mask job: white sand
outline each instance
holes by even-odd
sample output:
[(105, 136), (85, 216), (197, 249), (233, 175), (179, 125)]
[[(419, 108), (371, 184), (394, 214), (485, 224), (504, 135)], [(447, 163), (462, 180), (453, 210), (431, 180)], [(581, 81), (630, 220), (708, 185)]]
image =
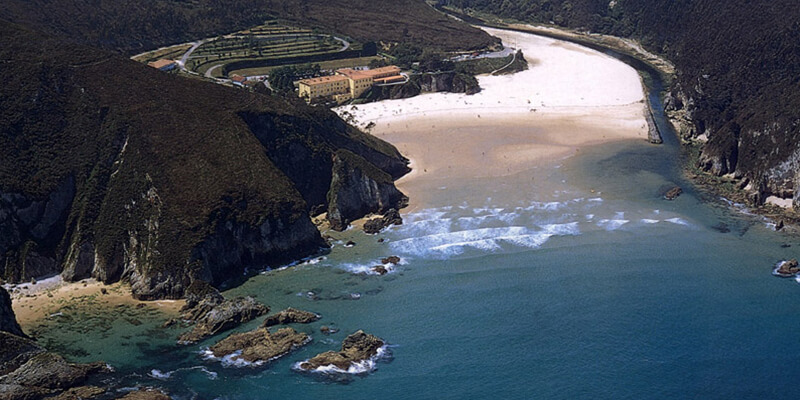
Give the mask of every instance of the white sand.
[(458, 116), (470, 116), (494, 114), (526, 114), (535, 109), (539, 112), (553, 112), (568, 113), (576, 108), (619, 106), (631, 106), (643, 109), (644, 92), (638, 74), (635, 69), (611, 57), (590, 49), (566, 42), (527, 34), (486, 28), (489, 33), (502, 39), (505, 45), (520, 48), (531, 65), (529, 70), (506, 76), (482, 76), (478, 78), (482, 91), (474, 95), (443, 93), (427, 94), (408, 99), (385, 101), (356, 106), (356, 111), (350, 106), (340, 107), (338, 111), (348, 111), (353, 113), (359, 123), (366, 124), (370, 122), (383, 123), (411, 117)]
[(464, 178), (511, 175), (539, 164), (575, 154), (584, 146), (622, 140), (647, 140), (647, 129), (643, 86), (636, 70), (620, 61), (596, 51), (567, 42), (521, 33), (486, 28), (489, 33), (502, 39), (505, 45), (520, 48), (530, 64), (527, 71), (505, 76), (482, 76), (478, 78), (482, 91), (474, 95), (443, 93), (425, 94), (414, 98), (340, 107), (337, 112), (351, 112), (362, 126), (374, 121), (373, 134), (395, 145), (412, 163), (413, 172), (400, 180), (397, 184), (410, 195), (413, 203), (420, 187), (414, 187), (415, 180), (431, 177)]

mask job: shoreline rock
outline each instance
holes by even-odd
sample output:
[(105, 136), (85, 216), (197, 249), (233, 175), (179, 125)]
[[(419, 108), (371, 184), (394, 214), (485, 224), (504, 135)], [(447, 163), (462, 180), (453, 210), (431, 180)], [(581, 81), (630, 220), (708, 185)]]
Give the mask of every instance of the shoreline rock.
[(368, 234), (375, 234), (379, 233), (383, 229), (392, 225), (403, 225), (403, 220), (399, 213), (395, 208), (391, 208), (380, 218), (376, 218), (368, 220), (364, 223), (363, 228), (364, 232)]
[[(191, 344), (254, 319), (269, 312), (269, 307), (257, 302), (251, 297), (241, 297), (227, 300), (215, 289), (205, 282), (197, 281), (190, 288), (186, 304), (181, 310), (181, 318), (185, 321), (189, 321), (195, 324), (191, 331), (181, 334), (178, 339), (179, 344)], [(168, 325), (174, 321), (167, 321)]]

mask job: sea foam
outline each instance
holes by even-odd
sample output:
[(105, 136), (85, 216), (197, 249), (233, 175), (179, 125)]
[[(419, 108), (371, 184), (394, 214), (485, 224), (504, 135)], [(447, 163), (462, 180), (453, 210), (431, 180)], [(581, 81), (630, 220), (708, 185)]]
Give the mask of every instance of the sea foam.
[(353, 363), (345, 370), (337, 367), (331, 364), (321, 366), (312, 370), (305, 370), (301, 368), (302, 364), (308, 361), (308, 360), (301, 361), (293, 364), (292, 368), (297, 371), (304, 372), (318, 373), (331, 375), (344, 374), (358, 375), (372, 372), (377, 368), (377, 364), (380, 360), (389, 358), (391, 355), (387, 344), (377, 349), (376, 354), (368, 359)]
[(393, 241), (390, 245), (394, 251), (420, 256), (443, 258), (464, 254), (468, 250), (474, 250), (482, 252), (495, 252), (503, 249), (503, 245), (508, 245), (527, 248), (538, 248), (552, 236), (561, 235), (577, 235), (579, 231), (577, 221), (565, 224), (551, 224), (532, 228), (521, 226), (470, 229), (443, 233), (437, 233)]

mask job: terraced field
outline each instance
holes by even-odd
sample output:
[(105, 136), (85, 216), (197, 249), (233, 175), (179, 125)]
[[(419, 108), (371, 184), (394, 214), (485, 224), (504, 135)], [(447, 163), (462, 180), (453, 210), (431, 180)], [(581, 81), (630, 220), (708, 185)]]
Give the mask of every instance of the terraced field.
[[(323, 61), (344, 58), (360, 57), (362, 45), (329, 35), (321, 34), (308, 29), (286, 26), (272, 20), (262, 25), (229, 35), (205, 40), (186, 57), (185, 69), (215, 78), (221, 78), (231, 74), (233, 70), (246, 69), (250, 70), (268, 68), (278, 65)], [(227, 67), (233, 64), (233, 68)]]

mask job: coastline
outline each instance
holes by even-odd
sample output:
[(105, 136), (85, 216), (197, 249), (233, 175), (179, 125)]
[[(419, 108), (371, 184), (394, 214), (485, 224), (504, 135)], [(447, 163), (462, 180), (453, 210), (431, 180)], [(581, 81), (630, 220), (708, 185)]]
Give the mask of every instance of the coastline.
[(180, 300), (164, 300), (143, 302), (133, 298), (129, 285), (119, 282), (107, 285), (94, 279), (86, 279), (76, 282), (64, 282), (59, 275), (32, 283), (25, 283), (14, 285), (5, 285), (11, 296), (13, 309), (17, 320), (24, 330), (29, 331), (47, 320), (50, 316), (58, 314), (62, 308), (69, 307), (83, 308), (97, 312), (97, 306), (109, 310), (119, 306), (142, 307), (148, 307), (164, 313), (166, 319), (179, 315), (178, 311), (186, 301)]
[[(685, 177), (707, 194), (747, 206), (747, 213), (751, 212), (771, 220), (776, 225), (776, 229), (791, 234), (800, 233), (800, 214), (792, 207), (792, 199), (769, 196), (760, 203), (756, 200), (758, 192), (746, 181), (729, 174), (724, 176), (717, 176), (697, 168), (697, 153), (704, 142), (702, 138), (689, 138), (686, 133), (693, 129), (687, 110), (683, 108), (662, 110), (682, 147), (682, 151), (687, 154), (686, 161), (682, 166)], [(516, 23), (499, 23), (476, 20), (473, 24), (536, 34), (580, 44), (595, 48), (603, 48), (611, 50), (645, 64), (657, 72), (665, 84), (663, 88), (664, 94), (672, 96), (669, 86), (677, 71), (674, 65), (668, 60), (643, 48), (636, 40), (595, 33), (588, 33), (566, 28)], [(650, 122), (653, 112), (653, 105), (648, 103), (648, 122), (651, 132), (658, 129), (657, 124)]]
[(427, 188), (435, 181), (467, 180), (510, 176), (530, 169), (556, 165), (562, 160), (578, 154), (582, 148), (615, 141), (634, 140), (647, 141), (650, 128), (647, 120), (649, 109), (643, 82), (634, 68), (608, 55), (572, 43), (522, 32), (485, 28), (490, 34), (500, 37), (508, 45), (521, 49), (529, 62), (528, 70), (505, 76), (478, 76), (482, 91), (473, 95), (446, 93), (425, 94), (411, 98), (340, 107), (334, 111), (352, 114), (360, 127), (370, 125), (372, 134), (395, 145), (411, 162), (412, 172), (397, 181), (397, 187), (410, 195), (410, 207), (402, 212), (408, 213), (425, 205)]

